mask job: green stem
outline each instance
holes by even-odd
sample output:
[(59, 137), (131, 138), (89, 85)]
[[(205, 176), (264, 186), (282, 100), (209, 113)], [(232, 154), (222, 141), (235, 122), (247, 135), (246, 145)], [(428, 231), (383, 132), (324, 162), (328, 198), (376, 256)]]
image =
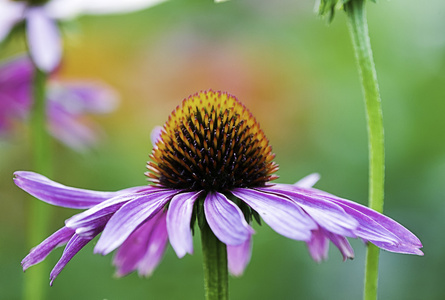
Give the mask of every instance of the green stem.
[[(33, 97), (34, 99), (30, 119), (31, 143), (33, 167), (34, 171), (49, 176), (51, 175), (51, 158), (49, 149), (50, 143), (50, 138), (46, 129), (46, 83), (47, 75), (42, 71), (35, 68), (33, 91)], [(27, 246), (30, 248), (34, 247), (46, 238), (48, 225), (50, 217), (50, 210), (47, 204), (33, 198), (29, 203), (27, 209), (28, 215), (28, 229)], [(45, 299), (45, 291), (48, 285), (49, 271), (49, 267), (48, 262), (44, 261), (25, 272), (24, 299), (33, 300)]]
[[(368, 31), (365, 6), (365, 0), (351, 0), (344, 6), (348, 20), (348, 26), (358, 64), (366, 106), (367, 123), (368, 131), (369, 161), (369, 207), (379, 212), (383, 212), (384, 192), (384, 135), (381, 102), (377, 78)], [(377, 299), (378, 267), (379, 257), (379, 249), (373, 245), (369, 245), (366, 258), (365, 275), (364, 299), (368, 300)]]
[(204, 279), (205, 289), (205, 295), (207, 300), (228, 300), (228, 278), (227, 255), (226, 245), (220, 241), (218, 239), (207, 224), (204, 224), (201, 228), (201, 235), (203, 258)]

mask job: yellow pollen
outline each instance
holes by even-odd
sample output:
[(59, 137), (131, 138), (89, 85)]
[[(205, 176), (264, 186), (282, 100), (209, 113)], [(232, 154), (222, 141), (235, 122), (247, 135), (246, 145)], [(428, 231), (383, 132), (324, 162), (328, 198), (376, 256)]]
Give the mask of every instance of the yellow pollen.
[(170, 188), (190, 190), (223, 191), (238, 187), (257, 187), (264, 186), (268, 181), (278, 178), (272, 174), (278, 170), (278, 165), (273, 162), (275, 156), (265, 135), (248, 109), (233, 96), (227, 93), (208, 90), (193, 95), (183, 100), (181, 105), (172, 112), (164, 126), (159, 139), (150, 156), (152, 161), (148, 162), (148, 170), (147, 175), (152, 182), (159, 186)]

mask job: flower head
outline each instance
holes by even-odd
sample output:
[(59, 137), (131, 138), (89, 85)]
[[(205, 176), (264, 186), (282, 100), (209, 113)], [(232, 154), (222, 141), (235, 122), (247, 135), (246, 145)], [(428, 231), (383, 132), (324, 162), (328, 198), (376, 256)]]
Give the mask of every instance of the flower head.
[(346, 237), (360, 238), (388, 251), (422, 255), (420, 240), (397, 222), (364, 206), (312, 188), (318, 177), (315, 173), (294, 184), (270, 184), (278, 167), (273, 161), (274, 156), (267, 139), (250, 112), (233, 95), (209, 90), (195, 94), (184, 100), (171, 115), (162, 129), (156, 129), (152, 136), (155, 144), (148, 167), (148, 176), (153, 185), (132, 188), (115, 192), (101, 192), (72, 188), (54, 182), (41, 175), (30, 172), (16, 172), (14, 181), (19, 187), (38, 198), (53, 205), (87, 210), (68, 219), (63, 227), (31, 251), (22, 263), (24, 270), (42, 260), (58, 245), (67, 243), (64, 253), (51, 274), (51, 282), (71, 258), (96, 235), (102, 233), (94, 249), (96, 253), (107, 254), (117, 249), (114, 261), (119, 276), (137, 270), (143, 275), (150, 274), (160, 261), (168, 240), (179, 258), (193, 251), (192, 228), (196, 217), (205, 220), (217, 238), (227, 246), (228, 266), (231, 274), (241, 275), (250, 259), (253, 230), (249, 223), (260, 218), (278, 233), (289, 238), (306, 242), (310, 253), (314, 260), (319, 261), (326, 258), (329, 240), (339, 249), (345, 259), (354, 257), (353, 251)]
[(0, 42), (6, 38), (14, 26), (23, 21), (26, 23), (27, 39), (31, 57), (38, 68), (46, 72), (51, 72), (57, 67), (61, 59), (62, 51), (62, 44), (59, 30), (57, 25), (57, 21), (71, 19), (82, 14), (101, 14), (124, 13), (142, 9), (154, 5), (164, 0), (125, 0), (127, 1), (113, 0), (108, 1), (102, 0), (54, 0), (50, 1), (46, 0), (32, 0), (24, 1), (0, 0)]
[[(117, 96), (111, 88), (101, 82), (79, 81), (60, 81), (50, 77), (47, 93), (47, 100), (48, 130), (52, 135), (70, 147), (76, 150), (84, 150), (96, 143), (99, 130), (93, 123), (85, 123), (84, 116), (88, 114), (100, 114), (109, 113), (117, 107)], [(20, 56), (0, 64), (0, 134), (5, 134), (11, 131), (15, 122), (25, 122), (32, 108), (32, 84), (34, 73), (32, 62), (26, 56)]]

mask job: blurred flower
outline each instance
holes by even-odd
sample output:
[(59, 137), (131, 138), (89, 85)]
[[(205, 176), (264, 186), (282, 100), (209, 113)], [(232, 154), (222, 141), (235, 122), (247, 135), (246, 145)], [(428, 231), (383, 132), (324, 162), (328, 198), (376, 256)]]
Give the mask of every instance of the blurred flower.
[(317, 174), (307, 177), (294, 185), (284, 184), (270, 184), (269, 181), (278, 178), (272, 174), (278, 170), (267, 139), (252, 115), (234, 96), (219, 92), (207, 91), (193, 95), (183, 101), (170, 116), (162, 129), (156, 129), (152, 135), (154, 145), (146, 173), (153, 185), (132, 188), (115, 192), (99, 192), (68, 187), (52, 181), (36, 173), (20, 171), (15, 173), (15, 184), (28, 193), (50, 204), (65, 207), (87, 210), (72, 217), (66, 221), (65, 226), (32, 250), (22, 262), (24, 270), (41, 261), (58, 245), (67, 243), (63, 255), (51, 273), (51, 283), (74, 255), (98, 234), (103, 232), (93, 251), (105, 255), (118, 248), (114, 261), (119, 276), (137, 270), (142, 275), (149, 275), (159, 262), (169, 240), (178, 257), (193, 252), (192, 231), (197, 218), (200, 226), (207, 223), (217, 238), (227, 245), (228, 265), (230, 272), (235, 275), (241, 275), (251, 256), (251, 237), (254, 232), (250, 225), (253, 219), (260, 221), (260, 217), (278, 233), (292, 239), (305, 241), (313, 258), (317, 261), (326, 258), (329, 239), (340, 250), (344, 258), (353, 258), (353, 250), (345, 237), (361, 238), (388, 251), (422, 255), (420, 241), (409, 231), (393, 220), (356, 203), (310, 188), (318, 179)]
[(54, 70), (60, 62), (62, 50), (60, 34), (56, 21), (70, 19), (82, 14), (101, 14), (124, 13), (147, 8), (165, 0), (127, 0), (123, 1), (119, 0), (67, 0), (38, 1), (32, 0), (24, 1), (0, 0), (0, 42), (6, 37), (15, 25), (23, 21), (26, 23), (27, 38), (30, 54), (37, 67), (46, 72), (50, 72)]
[[(88, 114), (104, 114), (113, 111), (117, 105), (117, 96), (111, 88), (100, 82), (82, 81), (72, 81), (66, 82), (50, 79), (48, 84), (47, 95), (47, 105), (48, 129), (51, 134), (68, 146), (79, 151), (84, 150), (97, 142), (97, 137), (100, 130), (92, 123), (83, 117)], [(6, 134), (12, 130), (15, 121), (24, 122), (28, 117), (33, 106), (32, 93), (32, 86), (34, 69), (31, 61), (25, 56), (20, 56), (0, 64), (0, 134)]]

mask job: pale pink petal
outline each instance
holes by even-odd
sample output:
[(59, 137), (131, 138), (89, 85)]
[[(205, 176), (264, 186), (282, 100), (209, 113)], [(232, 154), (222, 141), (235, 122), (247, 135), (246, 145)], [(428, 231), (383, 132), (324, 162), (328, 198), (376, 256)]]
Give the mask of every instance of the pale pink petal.
[(151, 137), (151, 142), (153, 146), (154, 147), (155, 147), (158, 141), (161, 136), (163, 129), (164, 128), (160, 126), (156, 126), (151, 132), (150, 139)]
[(250, 235), (247, 240), (240, 245), (235, 246), (227, 245), (227, 250), (228, 268), (230, 273), (235, 276), (241, 276), (249, 262), (251, 257), (252, 247), (252, 238)]
[(70, 113), (55, 103), (49, 103), (48, 110), (49, 111), (48, 130), (52, 135), (67, 146), (74, 150), (81, 152), (84, 152), (89, 149), (97, 143), (101, 134), (101, 130), (90, 122), (83, 120), (77, 115)]
[(312, 188), (312, 186), (316, 184), (320, 179), (320, 175), (317, 173), (313, 173), (301, 179), (297, 182), (294, 185), (298, 187), (305, 188)]
[(43, 71), (48, 73), (54, 70), (59, 65), (62, 54), (62, 44), (59, 30), (55, 21), (47, 16), (43, 7), (35, 6), (37, 7), (29, 7), (26, 12), (26, 17), (27, 37), (30, 54), (37, 67)]
[(48, 98), (50, 103), (56, 103), (66, 111), (74, 115), (89, 114), (104, 114), (109, 113), (116, 109), (118, 104), (118, 96), (114, 90), (109, 86), (102, 82), (96, 81), (79, 80), (75, 81), (62, 81), (50, 81), (48, 87)]

